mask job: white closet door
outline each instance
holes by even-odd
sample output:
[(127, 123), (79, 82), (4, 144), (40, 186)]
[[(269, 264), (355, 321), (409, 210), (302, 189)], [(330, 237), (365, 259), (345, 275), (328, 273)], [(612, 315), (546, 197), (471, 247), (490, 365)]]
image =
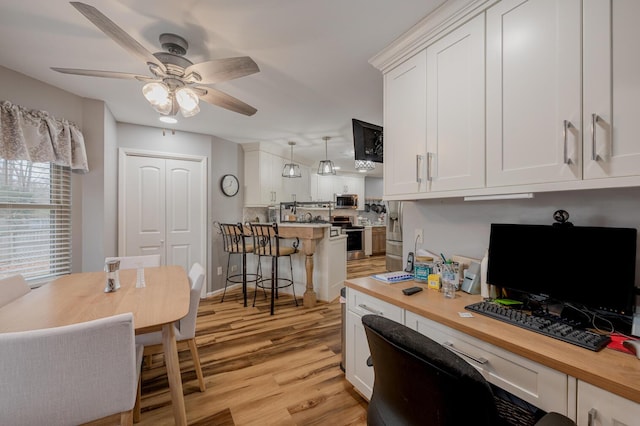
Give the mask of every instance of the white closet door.
[[(120, 245), (120, 256), (160, 254), (164, 265), (164, 245), (166, 228), (165, 217), (166, 192), (165, 165), (166, 160), (157, 158), (140, 156), (127, 156), (126, 160), (124, 182), (121, 182), (120, 190), (125, 192), (121, 196), (125, 204), (118, 207), (124, 210), (120, 216), (125, 221), (119, 225), (125, 229), (119, 235), (124, 238)], [(121, 250), (124, 244), (124, 252)]]
[(127, 256), (153, 254), (161, 254), (163, 264), (183, 266), (187, 272), (195, 261), (206, 267), (206, 247), (206, 160), (196, 159), (161, 158), (150, 155), (137, 155), (130, 153), (121, 153), (119, 184), (120, 197), (119, 214), (119, 256)]
[(202, 257), (200, 248), (202, 235), (206, 233), (202, 226), (201, 213), (203, 208), (202, 189), (202, 176), (200, 163), (192, 161), (176, 160), (166, 160), (166, 264), (175, 264), (183, 266), (188, 271), (191, 265), (196, 261), (201, 261)]

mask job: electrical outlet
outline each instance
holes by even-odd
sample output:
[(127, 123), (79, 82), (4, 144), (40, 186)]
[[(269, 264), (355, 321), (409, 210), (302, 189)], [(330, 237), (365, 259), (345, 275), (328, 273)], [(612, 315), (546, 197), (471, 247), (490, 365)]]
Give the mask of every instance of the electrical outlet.
[(423, 242), (423, 230), (421, 229), (415, 229), (414, 232), (414, 238), (415, 244), (422, 244)]
[(231, 269), (230, 267), (231, 272), (237, 272), (238, 266), (236, 265), (231, 265)]
[(218, 267), (217, 268), (217, 275), (222, 275), (222, 267), (220, 266)]

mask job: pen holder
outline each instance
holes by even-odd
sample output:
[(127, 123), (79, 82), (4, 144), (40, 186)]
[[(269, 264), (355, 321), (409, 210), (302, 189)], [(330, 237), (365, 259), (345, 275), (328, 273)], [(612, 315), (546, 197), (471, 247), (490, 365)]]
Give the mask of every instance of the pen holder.
[(120, 260), (112, 260), (105, 263), (106, 279), (106, 285), (104, 291), (106, 293), (113, 292), (117, 291), (120, 287), (119, 274), (119, 268)]

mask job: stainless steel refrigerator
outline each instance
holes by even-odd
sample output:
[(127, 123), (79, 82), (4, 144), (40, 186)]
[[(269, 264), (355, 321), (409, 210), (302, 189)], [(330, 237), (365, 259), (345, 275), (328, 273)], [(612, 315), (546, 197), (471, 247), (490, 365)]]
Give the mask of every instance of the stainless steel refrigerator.
[(388, 201), (387, 212), (386, 265), (387, 271), (401, 271), (404, 269), (403, 258), (402, 219), (402, 202), (398, 201)]

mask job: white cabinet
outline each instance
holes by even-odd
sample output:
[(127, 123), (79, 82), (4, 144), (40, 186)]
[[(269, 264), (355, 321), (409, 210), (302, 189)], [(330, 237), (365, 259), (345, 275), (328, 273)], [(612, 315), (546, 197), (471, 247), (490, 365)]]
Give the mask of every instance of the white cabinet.
[(636, 0), (620, 0), (612, 1), (584, 0), (584, 49), (583, 53), (584, 69), (583, 73), (584, 83), (584, 179), (640, 175), (640, 145), (637, 138), (638, 117), (640, 117), (640, 51), (637, 47), (637, 42), (640, 38), (640, 27), (637, 20), (640, 15), (640, 3)]
[(373, 367), (366, 365), (370, 354), (368, 343), (361, 319), (366, 314), (380, 315), (400, 323), (404, 323), (404, 310), (401, 308), (347, 287), (346, 345), (346, 352), (346, 377), (363, 396), (370, 400), (373, 391), (374, 377)]
[(638, 404), (579, 380), (577, 392), (577, 424), (581, 426), (626, 426), (637, 425), (639, 420), (637, 416), (638, 410)]
[[(306, 182), (306, 188), (308, 188), (308, 181), (303, 178), (290, 179), (282, 177), (282, 170), (287, 160), (279, 156), (263, 151), (247, 151), (244, 155), (245, 206), (252, 207), (267, 206), (274, 205), (282, 201), (292, 201), (291, 194), (296, 194), (297, 201), (308, 201), (308, 189), (304, 190)], [(297, 198), (299, 192), (303, 198)]]
[[(308, 166), (300, 164), (301, 178), (288, 178), (282, 177), (282, 197), (280, 197), (280, 201), (294, 201), (305, 202), (312, 201), (310, 191), (311, 186), (310, 179), (310, 170)], [(282, 170), (280, 170), (281, 175)]]
[(358, 194), (358, 210), (364, 210), (364, 177), (356, 176), (337, 175), (321, 176), (323, 175), (312, 174), (311, 179), (311, 199), (315, 201), (335, 201), (335, 194)]
[(484, 159), (485, 110), (484, 79), (484, 15), (480, 15), (431, 45), (385, 75), (385, 143), (384, 182), (386, 195), (412, 194), (483, 187), (485, 170)]
[(526, 401), (546, 411), (554, 411), (567, 416), (569, 410), (568, 399), (568, 380), (566, 375), (544, 366), (452, 329), (436, 322), (407, 311), (405, 315), (407, 326), (443, 345), (459, 355), (477, 369), (489, 382)]
[(384, 76), (384, 195), (398, 195), (419, 193), (426, 190), (426, 180), (423, 175), (426, 153), (426, 51), (423, 50), (388, 72)]
[(434, 191), (480, 188), (485, 185), (485, 117), (484, 70), (485, 66), (484, 43), (485, 22), (483, 13), (466, 24), (450, 33), (426, 49), (427, 97), (427, 190)]
[(503, 0), (487, 10), (487, 77), (486, 82), (487, 104), (487, 186), (499, 186), (576, 180), (582, 178), (581, 99), (581, 0)]

